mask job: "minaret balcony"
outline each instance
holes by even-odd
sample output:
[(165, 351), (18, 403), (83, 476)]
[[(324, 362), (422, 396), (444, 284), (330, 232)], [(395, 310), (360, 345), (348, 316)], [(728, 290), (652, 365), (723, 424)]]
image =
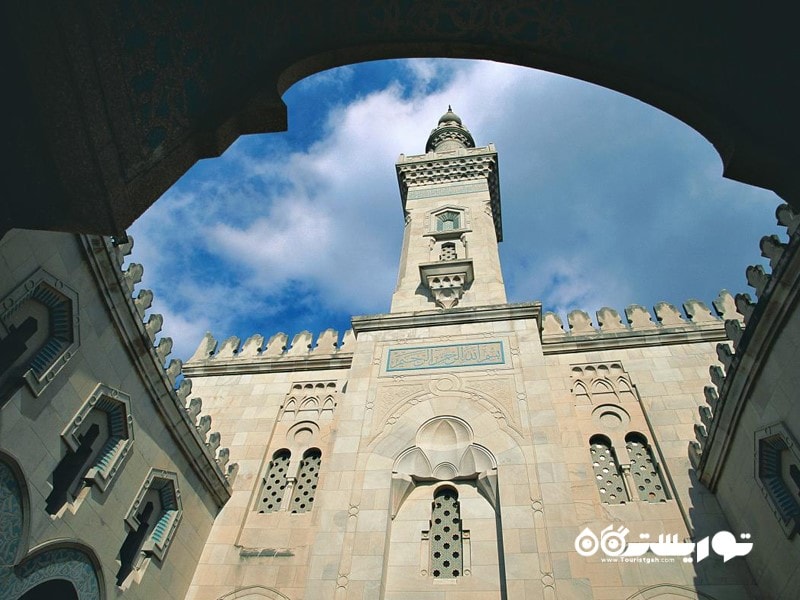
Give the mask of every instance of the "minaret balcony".
[(452, 308), (458, 304), (466, 288), (470, 286), (474, 279), (473, 259), (461, 259), (424, 263), (419, 265), (422, 286), (428, 289), (432, 298), (439, 308)]

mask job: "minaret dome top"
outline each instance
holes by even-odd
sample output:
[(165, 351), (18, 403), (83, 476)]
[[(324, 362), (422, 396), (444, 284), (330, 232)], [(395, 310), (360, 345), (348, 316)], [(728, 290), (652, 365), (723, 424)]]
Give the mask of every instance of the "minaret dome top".
[(460, 117), (452, 111), (452, 108), (449, 104), (447, 112), (442, 115), (438, 122), (439, 125), (450, 122), (455, 122), (460, 126), (462, 125), (462, 121)]
[(436, 128), (432, 130), (426, 145), (426, 152), (451, 152), (461, 148), (475, 148), (475, 143), (468, 129), (463, 126), (461, 118), (448, 106), (447, 112), (443, 114), (439, 120)]

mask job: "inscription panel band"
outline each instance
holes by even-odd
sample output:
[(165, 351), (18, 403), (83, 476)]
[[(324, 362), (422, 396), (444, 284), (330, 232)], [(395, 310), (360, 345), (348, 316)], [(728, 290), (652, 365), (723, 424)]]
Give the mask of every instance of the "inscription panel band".
[(459, 367), (496, 365), (505, 364), (505, 355), (502, 342), (498, 341), (487, 342), (406, 348), (389, 348), (387, 355), (386, 372), (393, 372), (423, 369), (435, 369)]
[(406, 199), (411, 200), (447, 196), (482, 192), (487, 191), (487, 185), (483, 182), (478, 183), (464, 184), (455, 186), (451, 186), (428, 189), (424, 188), (409, 188)]

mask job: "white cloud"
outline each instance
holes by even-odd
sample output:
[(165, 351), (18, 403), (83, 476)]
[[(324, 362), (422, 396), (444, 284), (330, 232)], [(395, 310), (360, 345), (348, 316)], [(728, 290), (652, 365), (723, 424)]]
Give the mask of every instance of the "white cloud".
[[(399, 153), (422, 154), (427, 136), (450, 103), (481, 145), (495, 141), (499, 152), (505, 237), (501, 253), (511, 301), (543, 299), (547, 309), (568, 310), (580, 306), (592, 312), (606, 303), (621, 311), (627, 303), (680, 302), (691, 294), (712, 300), (708, 285), (721, 287), (751, 257), (757, 258), (757, 237), (771, 232), (769, 224), (776, 200), (761, 192), (721, 179), (718, 156), (699, 135), (654, 109), (606, 90), (544, 73), (488, 62), (424, 60), (395, 65), (398, 80), (381, 89), (355, 94), (349, 104), (331, 104), (317, 141), (304, 150), (283, 153), (286, 144), (242, 138), (216, 164), (197, 167), (209, 176), (188, 176), (134, 225), (137, 259), (146, 264), (145, 283), (155, 288), (161, 310), (167, 315), (165, 330), (192, 351), (206, 326), (222, 337), (242, 326), (258, 332), (271, 317), (286, 319), (295, 307), (306, 316), (386, 312), (395, 283), (403, 222), (393, 165)], [(311, 102), (328, 87), (358, 84), (357, 65), (339, 76), (332, 70), (293, 88), (287, 104)]]

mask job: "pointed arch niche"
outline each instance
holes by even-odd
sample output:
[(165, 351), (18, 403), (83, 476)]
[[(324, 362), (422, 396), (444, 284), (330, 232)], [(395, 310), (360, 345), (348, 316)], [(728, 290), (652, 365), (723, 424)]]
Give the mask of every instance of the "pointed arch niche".
[[(400, 598), (409, 593), (427, 591), (441, 585), (453, 585), (464, 591), (479, 592), (486, 598), (501, 598), (502, 532), (500, 519), (496, 460), (488, 449), (474, 442), (474, 433), (467, 422), (455, 416), (439, 416), (426, 421), (417, 431), (414, 445), (403, 450), (395, 461), (392, 474), (391, 497), (391, 521), (387, 545), (386, 598)], [(446, 577), (436, 576), (440, 566), (443, 540), (433, 540), (442, 536), (445, 526), (457, 532), (458, 574)], [(439, 506), (443, 494), (454, 499), (458, 514), (443, 514), (447, 507)], [(473, 544), (471, 540), (473, 534), (479, 541)]]

